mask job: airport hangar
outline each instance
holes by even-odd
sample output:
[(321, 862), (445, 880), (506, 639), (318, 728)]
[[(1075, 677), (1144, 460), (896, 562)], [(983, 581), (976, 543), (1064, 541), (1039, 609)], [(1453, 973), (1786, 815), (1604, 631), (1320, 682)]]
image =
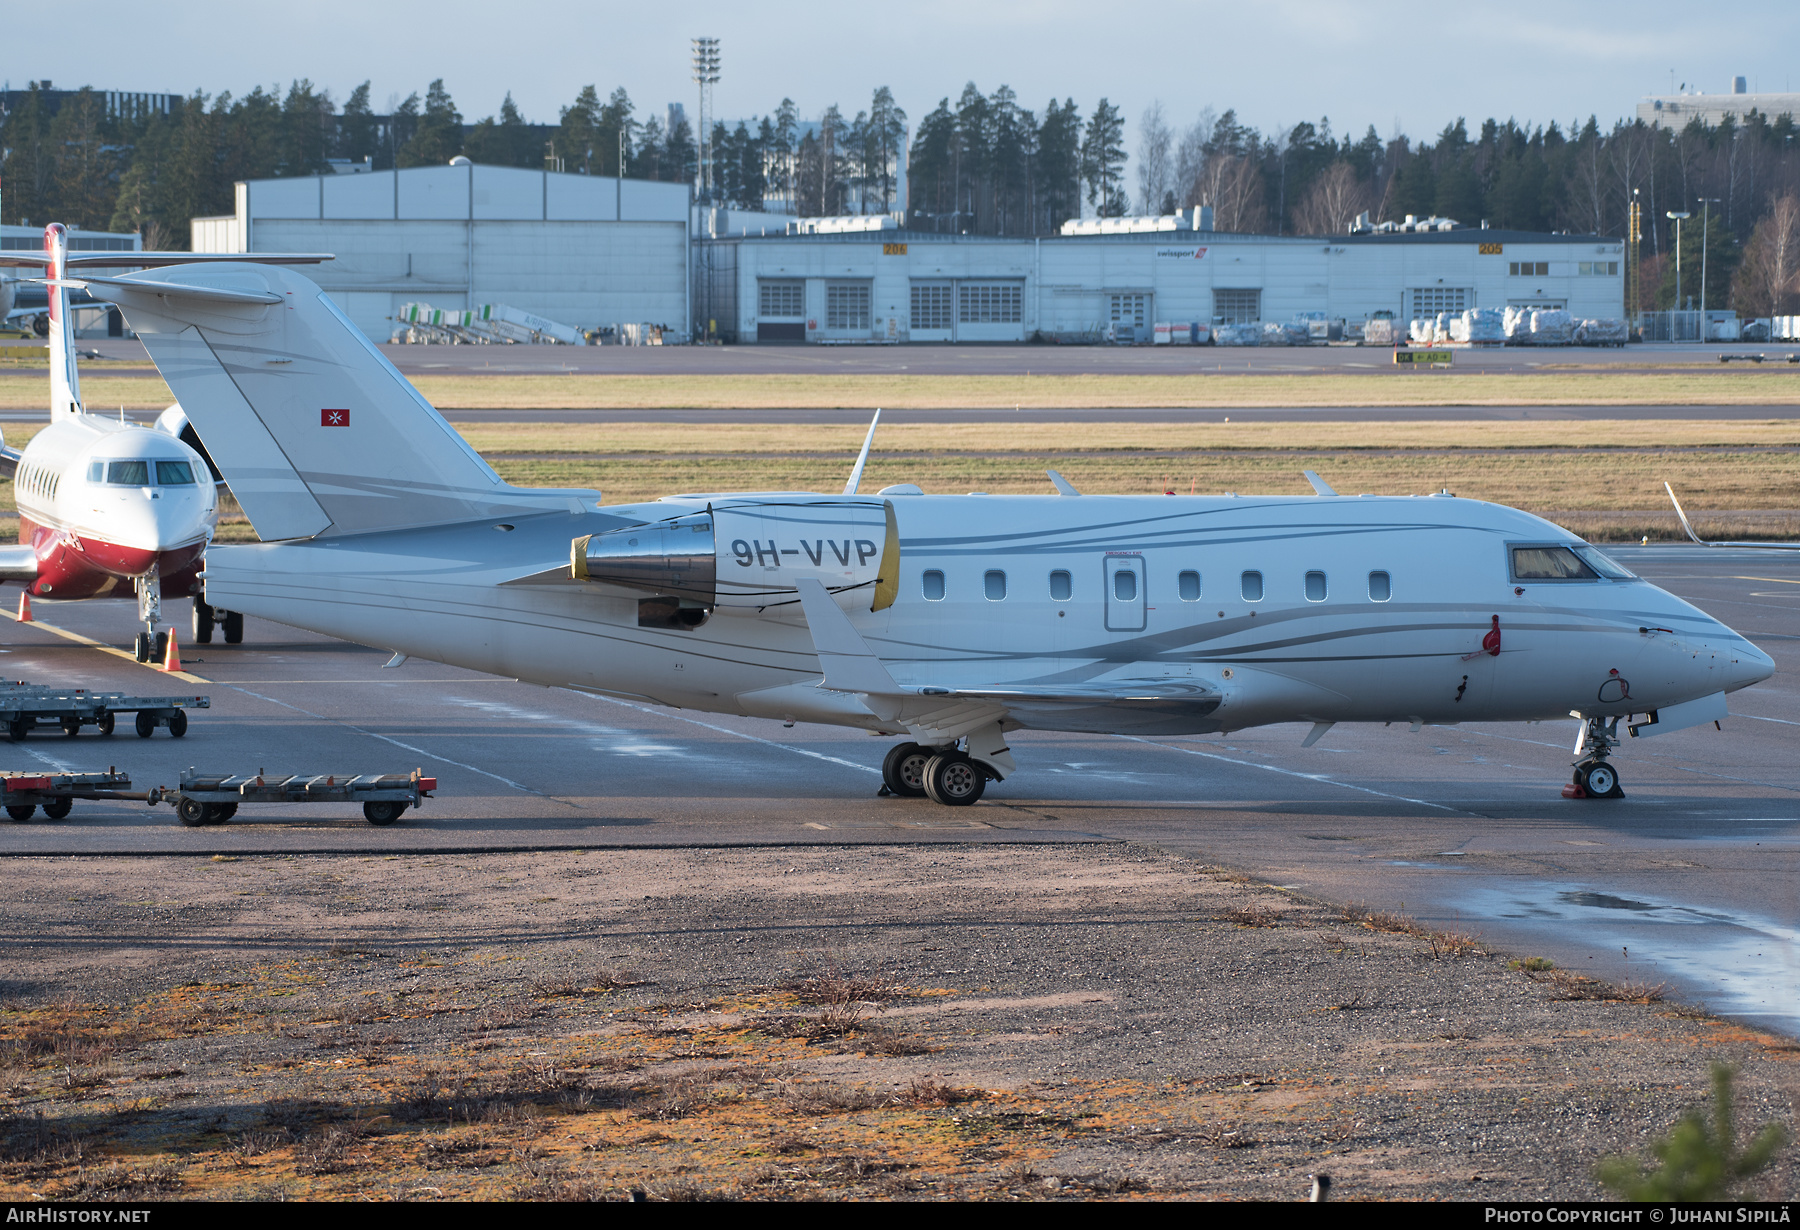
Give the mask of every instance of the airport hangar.
[(1435, 218), (1401, 229), (1318, 238), (1230, 233), (1182, 227), (1184, 217), (1090, 221), (1082, 226), (1115, 232), (1032, 238), (936, 234), (899, 229), (890, 216), (813, 220), (694, 207), (687, 185), (465, 164), (251, 181), (237, 184), (235, 215), (193, 220), (194, 251), (331, 251), (338, 259), (309, 272), (366, 334), (385, 342), (404, 302), (456, 309), (502, 302), (584, 330), (633, 321), (669, 326), (671, 342), (693, 335), (728, 342), (1017, 342), (1031, 339), (1149, 341), (1153, 323), (1290, 322), (1301, 312), (1358, 322), (1385, 311), (1400, 320), (1475, 307), (1533, 306), (1566, 309), (1579, 318), (1623, 316), (1623, 251), (1617, 238), (1463, 228)]

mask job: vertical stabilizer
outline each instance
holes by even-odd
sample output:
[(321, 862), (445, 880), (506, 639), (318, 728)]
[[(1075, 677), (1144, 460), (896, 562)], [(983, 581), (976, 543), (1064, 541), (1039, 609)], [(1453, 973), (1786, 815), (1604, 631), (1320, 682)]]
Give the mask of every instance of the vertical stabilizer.
[(50, 322), (48, 342), (49, 346), (51, 393), (51, 421), (55, 422), (82, 412), (71, 315), (69, 311), (67, 289), (67, 232), (61, 223), (51, 223), (45, 227), (44, 248), (50, 262), (47, 269), (47, 297)]

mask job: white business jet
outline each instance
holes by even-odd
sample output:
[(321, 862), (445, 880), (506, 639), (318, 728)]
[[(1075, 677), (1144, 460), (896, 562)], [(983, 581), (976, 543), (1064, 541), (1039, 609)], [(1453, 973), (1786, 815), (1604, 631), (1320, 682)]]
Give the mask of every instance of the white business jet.
[(288, 269), (222, 265), (120, 277), (107, 288), (171, 385), (264, 542), (210, 550), (203, 579), (211, 603), (359, 643), (539, 683), (704, 711), (843, 725), (904, 738), (885, 759), (887, 790), (967, 805), (1016, 769), (1006, 738), (1017, 729), (1169, 735), (1220, 732), (1268, 723), (1309, 722), (1308, 747), (1338, 722), (1430, 724), (1581, 718), (1573, 794), (1618, 798), (1618, 725), (1650, 735), (1723, 718), (1726, 694), (1771, 676), (1772, 660), (1732, 629), (1634, 575), (1558, 526), (1513, 509), (1454, 497), (1339, 497), (1313, 474), (1316, 497), (1084, 496), (1054, 474), (1057, 496), (925, 495), (909, 484), (859, 495), (861, 460), (842, 494), (716, 491), (606, 507), (595, 490), (523, 489), (503, 482), (314, 283)]
[[(180, 439), (180, 407), (171, 407), (155, 429), (88, 412), (81, 399), (68, 289), (104, 286), (110, 277), (79, 277), (82, 267), (163, 266), (200, 260), (190, 253), (113, 252), (69, 255), (65, 227), (54, 223), (46, 227), (43, 252), (0, 254), (0, 265), (32, 268), (46, 275), (49, 322), (50, 424), (19, 451), (0, 445), (0, 471), (13, 479), (19, 518), (19, 546), (0, 547), (0, 581), (21, 581), (30, 595), (66, 599), (112, 596), (128, 587), (136, 591), (143, 630), (134, 638), (138, 661), (161, 660), (168, 632), (158, 630), (161, 598), (197, 594), (202, 553), (217, 525), (217, 490), (203, 455)], [(242, 640), (242, 613), (221, 612), (227, 642)], [(210, 640), (211, 610), (197, 601), (196, 632), (203, 621)], [(330, 257), (277, 257), (279, 263), (313, 262)]]

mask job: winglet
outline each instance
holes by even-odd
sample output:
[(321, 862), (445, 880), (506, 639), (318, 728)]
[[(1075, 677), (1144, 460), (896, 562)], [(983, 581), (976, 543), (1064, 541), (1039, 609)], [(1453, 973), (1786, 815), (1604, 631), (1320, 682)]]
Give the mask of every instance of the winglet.
[(813, 578), (801, 578), (796, 586), (824, 676), (820, 687), (831, 691), (884, 695), (901, 695), (901, 689), (887, 669), (820, 582)]
[(858, 458), (845, 487), (844, 496), (856, 495), (865, 466), (871, 450), (872, 443), (879, 420), (881, 409), (877, 408), (872, 419)]
[(1047, 469), (1046, 473), (1061, 496), (1079, 496), (1082, 494), (1070, 482), (1055, 469)]
[(1337, 492), (1324, 481), (1314, 470), (1304, 470), (1303, 474), (1309, 482), (1317, 495), (1322, 497), (1337, 496)]
[(1709, 546), (1713, 545), (1700, 538), (1692, 527), (1669, 482), (1665, 481), (1665, 487), (1681, 523), (1691, 540), (1698, 544)]

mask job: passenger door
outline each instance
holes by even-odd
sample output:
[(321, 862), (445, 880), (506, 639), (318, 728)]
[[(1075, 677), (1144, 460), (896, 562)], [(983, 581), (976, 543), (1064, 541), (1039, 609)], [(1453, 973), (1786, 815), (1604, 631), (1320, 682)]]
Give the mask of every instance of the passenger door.
[(1146, 628), (1145, 571), (1143, 556), (1135, 553), (1110, 553), (1105, 557), (1104, 574), (1105, 626), (1107, 630), (1120, 632), (1141, 631)]

